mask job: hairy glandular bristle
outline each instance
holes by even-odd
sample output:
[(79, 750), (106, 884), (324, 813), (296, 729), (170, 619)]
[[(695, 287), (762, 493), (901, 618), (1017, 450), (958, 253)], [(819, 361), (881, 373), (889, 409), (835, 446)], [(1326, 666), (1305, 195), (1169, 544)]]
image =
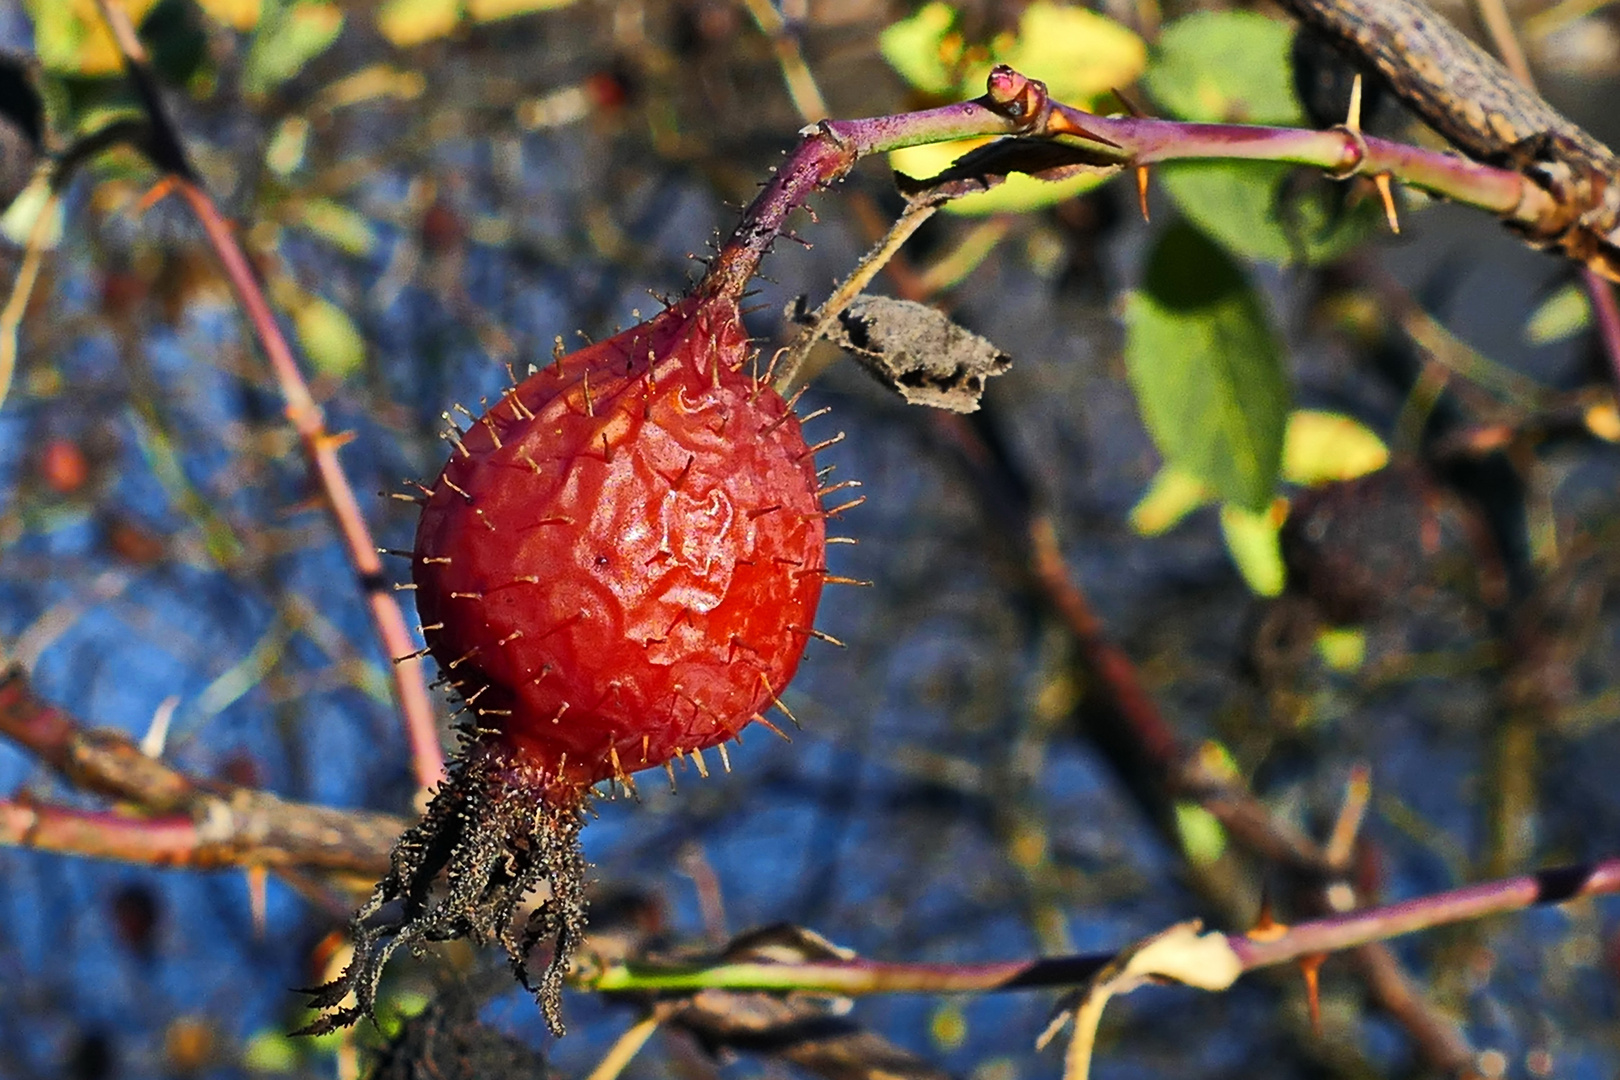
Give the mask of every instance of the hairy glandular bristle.
[[(301, 1033), (321, 1034), (373, 1014), (380, 976), (389, 958), (399, 947), (459, 938), (501, 943), (520, 982), (534, 993), (551, 1031), (562, 1035), (561, 994), (563, 979), (585, 930), (585, 863), (578, 839), (584, 808), (580, 798), (559, 800), (501, 748), (472, 741), (453, 764), (450, 777), (435, 794), (422, 820), (402, 835), (391, 853), (391, 868), (353, 919), (354, 958), (336, 980), (312, 991), (311, 1006), (323, 1015)], [(538, 981), (530, 976), (528, 954), (549, 939), (553, 953)], [(546, 893), (525, 919), (519, 919), (521, 907), (544, 887)]]

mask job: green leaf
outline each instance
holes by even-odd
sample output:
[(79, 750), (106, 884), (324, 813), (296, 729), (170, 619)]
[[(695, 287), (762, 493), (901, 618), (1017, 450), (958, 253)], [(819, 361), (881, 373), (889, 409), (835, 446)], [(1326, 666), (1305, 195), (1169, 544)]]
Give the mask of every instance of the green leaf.
[(1159, 470), (1147, 491), (1132, 509), (1129, 518), (1130, 526), (1137, 535), (1147, 537), (1158, 536), (1170, 530), (1189, 514), (1212, 500), (1212, 494), (1202, 480), (1168, 464)]
[(1261, 301), (1243, 273), (1215, 243), (1183, 223), (1164, 232), (1151, 255), (1143, 289), (1130, 295), (1127, 302), (1125, 360), (1146, 427), (1165, 461), (1207, 484), (1219, 498), (1259, 512), (1269, 505), (1280, 466), (1289, 395), (1280, 347), (1273, 336)]
[[(1159, 170), (1165, 189), (1186, 216), (1229, 249), (1245, 257), (1279, 263), (1317, 263), (1338, 257), (1375, 231), (1382, 216), (1373, 199), (1351, 209), (1345, 205), (1348, 188), (1286, 164), (1216, 161), (1174, 163)], [(1179, 19), (1165, 29), (1143, 82), (1157, 103), (1180, 119), (1204, 122), (1236, 122), (1296, 126), (1306, 120), (1292, 85), (1291, 47), (1293, 31), (1289, 25), (1253, 12), (1202, 12)]]
[(1286, 23), (1252, 12), (1228, 12), (1199, 12), (1177, 20), (1165, 28), (1155, 51), (1154, 62), (1143, 80), (1147, 89), (1160, 106), (1181, 119), (1208, 122), (1236, 122), (1294, 126), (1304, 121), (1303, 111), (1293, 89), (1291, 57), (1293, 29)]
[(1350, 208), (1344, 202), (1349, 189), (1328, 179), (1298, 169), (1286, 163), (1223, 161), (1189, 161), (1167, 164), (1157, 172), (1164, 188), (1185, 216), (1228, 249), (1247, 258), (1283, 264), (1314, 264), (1338, 258), (1372, 234), (1383, 219), (1375, 199)]
[[(1080, 6), (1036, 0), (1023, 10), (1015, 40), (1008, 46), (993, 50), (993, 62), (1007, 64), (1030, 77), (1045, 81), (1052, 97), (1067, 104), (1084, 105), (1114, 89), (1132, 84), (1147, 66), (1147, 49), (1142, 39), (1123, 25)], [(981, 94), (986, 71), (980, 72), (972, 87), (963, 86), (964, 93)]]
[(463, 8), (462, 0), (385, 0), (375, 14), (377, 27), (384, 37), (396, 47), (408, 48), (447, 36), (455, 30), (461, 17)]
[(1196, 866), (1206, 866), (1218, 860), (1226, 849), (1226, 833), (1224, 828), (1211, 812), (1194, 802), (1185, 800), (1174, 803), (1174, 818), (1181, 848), (1189, 862)]
[(349, 254), (358, 256), (367, 254), (375, 247), (376, 237), (370, 219), (349, 207), (329, 199), (315, 198), (298, 202), (291, 211), (299, 224)]
[(314, 58), (327, 49), (338, 37), (344, 22), (343, 12), (330, 0), (299, 0), (283, 8), (276, 8), (256, 36), (247, 59), (243, 80), (245, 90), (251, 95), (263, 95), (295, 76)]
[(1367, 643), (1366, 630), (1360, 627), (1325, 627), (1318, 631), (1316, 642), (1316, 650), (1326, 666), (1333, 670), (1348, 673), (1359, 670), (1365, 662)]
[(1586, 328), (1591, 322), (1590, 304), (1583, 288), (1577, 283), (1571, 282), (1556, 291), (1542, 302), (1530, 316), (1524, 331), (1525, 342), (1534, 345), (1544, 345), (1568, 339)]
[(1314, 410), (1296, 410), (1288, 418), (1284, 444), (1282, 476), (1290, 483), (1306, 486), (1353, 479), (1383, 468), (1389, 461), (1389, 451), (1382, 439), (1364, 425), (1350, 417), (1330, 412)]
[(293, 308), (292, 317), (299, 340), (312, 365), (323, 374), (342, 379), (359, 369), (365, 357), (365, 342), (347, 315), (340, 307), (323, 298), (310, 294), (306, 294)]
[(1221, 527), (1228, 551), (1246, 582), (1257, 595), (1269, 597), (1280, 595), (1286, 582), (1286, 570), (1280, 547), (1280, 528), (1286, 518), (1288, 505), (1286, 500), (1278, 499), (1265, 509), (1257, 513), (1232, 504), (1223, 505), (1220, 515)]
[(947, 39), (951, 37), (958, 14), (949, 4), (936, 0), (925, 5), (914, 14), (887, 27), (879, 36), (879, 49), (885, 60), (913, 87), (926, 93), (943, 97), (952, 95), (958, 86), (956, 65), (961, 53), (960, 36), (955, 36), (956, 46), (954, 50), (947, 48)]
[[(1092, 189), (1106, 181), (1110, 177), (1083, 174), (1056, 181), (1048, 181), (1024, 174), (1015, 173), (1007, 176), (1004, 182), (989, 190), (954, 200), (946, 204), (945, 211), (965, 216), (980, 216), (1001, 213), (1026, 212), (1058, 204)], [(891, 152), (890, 163), (895, 170), (908, 176), (927, 178), (941, 173), (967, 152), (992, 140), (980, 139), (920, 145)]]
[(266, 1029), (250, 1037), (243, 1048), (241, 1064), (249, 1072), (265, 1074), (289, 1074), (299, 1071), (303, 1063), (301, 1049), (292, 1038), (275, 1029)]

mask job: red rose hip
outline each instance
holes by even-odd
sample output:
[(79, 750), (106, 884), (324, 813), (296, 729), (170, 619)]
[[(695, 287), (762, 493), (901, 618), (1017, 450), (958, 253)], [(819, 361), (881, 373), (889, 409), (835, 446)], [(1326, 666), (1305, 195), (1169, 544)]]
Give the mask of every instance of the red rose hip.
[(557, 360), (512, 390), (459, 437), (445, 470), (431, 488), (417, 533), (413, 571), (425, 637), (441, 668), (494, 738), (556, 786), (579, 788), (728, 740), (770, 703), (793, 676), (816, 610), (825, 571), (825, 534), (813, 458), (785, 401), (745, 370), (750, 349), (734, 304), (693, 298), (635, 328)]

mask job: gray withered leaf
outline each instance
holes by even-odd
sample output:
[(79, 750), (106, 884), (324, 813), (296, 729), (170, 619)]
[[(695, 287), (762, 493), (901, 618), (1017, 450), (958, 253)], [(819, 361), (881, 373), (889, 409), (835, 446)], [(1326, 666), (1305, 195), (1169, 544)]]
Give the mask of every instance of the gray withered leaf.
[(986, 339), (957, 325), (941, 312), (921, 303), (863, 294), (839, 315), (828, 331), (828, 340), (852, 353), (867, 370), (910, 403), (965, 413), (977, 410), (987, 378), (1007, 371), (1012, 359)]

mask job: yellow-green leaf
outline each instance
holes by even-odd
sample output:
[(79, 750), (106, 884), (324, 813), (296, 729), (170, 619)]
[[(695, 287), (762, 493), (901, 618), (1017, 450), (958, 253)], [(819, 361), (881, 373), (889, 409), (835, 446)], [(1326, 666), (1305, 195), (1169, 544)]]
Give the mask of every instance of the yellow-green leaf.
[(1217, 740), (1210, 739), (1201, 743), (1197, 750), (1197, 761), (1205, 775), (1226, 783), (1234, 783), (1241, 779), (1242, 774), (1234, 757), (1225, 744)]
[(1284, 439), (1282, 475), (1288, 482), (1305, 486), (1353, 479), (1383, 468), (1389, 461), (1389, 449), (1378, 436), (1364, 425), (1348, 416), (1318, 410), (1295, 410), (1289, 417)]
[(467, 0), (467, 12), (472, 19), (479, 22), (487, 22), (541, 11), (557, 9), (573, 5), (577, 0)]
[(456, 29), (463, 11), (463, 0), (387, 0), (376, 12), (376, 22), (379, 32), (394, 46), (404, 48), (419, 45), (448, 35)]
[(299, 1047), (291, 1037), (277, 1030), (267, 1028), (248, 1039), (242, 1051), (242, 1066), (249, 1072), (265, 1074), (287, 1074), (299, 1071), (302, 1065), (302, 1058)]
[[(987, 48), (966, 49), (955, 27), (957, 12), (946, 3), (933, 2), (884, 32), (881, 46), (887, 60), (915, 87), (944, 96), (971, 97), (983, 93), (985, 79), (994, 63), (1008, 63), (1028, 76), (1045, 81), (1054, 99), (1085, 108), (1111, 89), (1133, 83), (1145, 70), (1148, 52), (1141, 38), (1124, 26), (1080, 6), (1037, 0), (1024, 9), (1016, 33), (1002, 35)], [(990, 191), (955, 200), (945, 206), (948, 212), (970, 216), (1004, 212), (1024, 212), (1057, 204), (1098, 186), (1105, 178), (1087, 174), (1051, 183), (1018, 173)], [(989, 141), (985, 139), (907, 148), (890, 154), (895, 170), (921, 179), (937, 175), (968, 151)]]
[[(995, 50), (994, 61), (1009, 64), (1024, 74), (1045, 81), (1053, 98), (1069, 104), (1083, 105), (1113, 89), (1125, 87), (1142, 75), (1147, 63), (1147, 49), (1142, 39), (1127, 27), (1081, 6), (1035, 0), (1022, 13), (1015, 41), (1005, 50)], [(982, 73), (978, 81), (982, 93)]]
[(1325, 664), (1333, 670), (1348, 673), (1359, 670), (1365, 661), (1367, 643), (1365, 630), (1358, 627), (1327, 627), (1319, 630), (1315, 648)]
[(1572, 337), (1589, 325), (1591, 316), (1590, 305), (1584, 290), (1579, 284), (1572, 282), (1558, 289), (1537, 307), (1528, 320), (1524, 332), (1526, 342), (1533, 345), (1546, 345)]
[(340, 307), (323, 298), (305, 293), (292, 310), (294, 326), (301, 345), (311, 364), (317, 371), (341, 380), (359, 369), (366, 353), (364, 340), (347, 315)]
[[(970, 216), (1029, 211), (1056, 204), (1095, 188), (1108, 178), (1094, 175), (1081, 175), (1050, 183), (1024, 174), (1011, 174), (997, 187), (947, 203), (945, 209), (949, 212)], [(892, 167), (905, 175), (925, 179), (941, 173), (967, 152), (990, 141), (986, 138), (915, 146), (895, 151), (889, 156)]]
[(958, 1049), (965, 1043), (968, 1032), (966, 1017), (959, 1003), (952, 1001), (945, 1001), (937, 1007), (930, 1020), (930, 1032), (935, 1048), (943, 1052), (950, 1052)]
[(1280, 528), (1287, 515), (1288, 502), (1280, 497), (1267, 509), (1257, 513), (1233, 504), (1222, 505), (1220, 517), (1223, 534), (1230, 555), (1251, 590), (1261, 596), (1277, 596), (1282, 592), (1286, 577), (1279, 539)]
[(249, 94), (264, 94), (299, 73), (309, 61), (327, 49), (338, 37), (344, 22), (343, 10), (329, 0), (301, 0), (282, 10), (262, 27), (249, 54), (243, 81)]
[(1196, 803), (1189, 801), (1178, 801), (1174, 808), (1175, 824), (1182, 850), (1188, 861), (1197, 866), (1205, 866), (1217, 861), (1224, 852), (1226, 845), (1226, 830), (1211, 813)]
[(266, 163), (274, 173), (283, 177), (288, 176), (301, 166), (305, 159), (311, 127), (307, 119), (299, 115), (286, 117), (275, 129), (266, 148), (265, 157)]
[(1599, 402), (1588, 406), (1583, 413), (1583, 422), (1590, 432), (1600, 438), (1612, 443), (1620, 443), (1620, 413), (1612, 402)]
[(250, 31), (258, 25), (262, 14), (262, 0), (196, 0), (204, 12), (219, 22), (239, 32)]
[(961, 36), (952, 33), (958, 14), (949, 4), (936, 0), (925, 5), (911, 16), (887, 27), (879, 37), (880, 52), (888, 63), (912, 86), (924, 92), (941, 96), (953, 96), (958, 86), (957, 66), (962, 50)]
[(293, 211), (298, 224), (352, 255), (366, 255), (375, 247), (376, 237), (370, 221), (366, 216), (336, 201), (322, 198), (315, 198), (300, 202)]
[(1132, 509), (1129, 522), (1134, 532), (1143, 537), (1158, 536), (1171, 529), (1190, 513), (1213, 500), (1213, 493), (1208, 486), (1195, 476), (1173, 466), (1167, 465), (1159, 470), (1147, 491)]
[[(120, 54), (109, 30), (101, 18), (94, 0), (27, 0), (25, 5), (34, 25), (34, 50), (44, 67), (53, 71), (83, 76), (106, 76), (118, 74), (123, 70)], [(132, 22), (138, 26), (158, 0), (126, 0), (124, 7)]]
[[(42, 170), (13, 201), (0, 218), (0, 235), (18, 246), (26, 247), (33, 243), (43, 250), (55, 249), (62, 237), (64, 212), (61, 201), (53, 196), (48, 172)], [(41, 215), (50, 215), (50, 221), (40, 223)], [(36, 237), (36, 226), (41, 229)]]

